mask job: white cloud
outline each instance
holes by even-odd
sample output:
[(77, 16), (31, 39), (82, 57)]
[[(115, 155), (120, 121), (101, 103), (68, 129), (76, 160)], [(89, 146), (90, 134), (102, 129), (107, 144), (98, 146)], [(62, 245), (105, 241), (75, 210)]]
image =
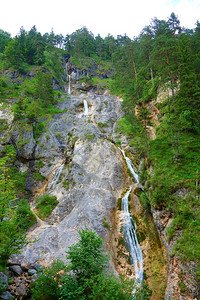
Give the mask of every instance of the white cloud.
[(197, 21), (200, 10), (200, 0), (150, 0), (103, 0), (99, 1), (91, 0), (52, 0), (37, 0), (33, 1), (21, 0), (7, 0), (1, 3), (1, 9), (0, 28), (15, 35), (18, 33), (21, 26), (28, 30), (35, 24), (37, 28), (43, 35), (46, 32), (50, 32), (53, 27), (55, 33), (61, 33), (65, 35), (85, 26), (96, 35), (99, 33), (104, 37), (109, 33), (115, 36), (118, 34), (126, 34), (131, 37), (136, 36), (140, 33), (144, 26), (149, 25), (152, 18), (165, 19), (173, 12), (179, 17), (182, 26), (193, 28), (196, 21)]

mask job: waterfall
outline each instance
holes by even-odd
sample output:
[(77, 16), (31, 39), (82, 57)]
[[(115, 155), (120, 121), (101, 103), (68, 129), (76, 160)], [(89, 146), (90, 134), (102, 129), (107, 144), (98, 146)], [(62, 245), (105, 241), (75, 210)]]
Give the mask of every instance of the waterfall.
[(50, 190), (54, 189), (59, 180), (65, 164), (65, 162), (58, 168), (57, 169), (54, 176), (52, 181), (48, 189), (49, 190)]
[[(134, 264), (135, 276), (135, 286), (132, 293), (134, 297), (134, 295), (137, 287), (142, 284), (143, 278), (143, 257), (141, 249), (139, 244), (138, 241), (136, 233), (136, 227), (134, 221), (129, 212), (128, 202), (128, 198), (130, 193), (132, 189), (132, 185), (128, 191), (125, 195), (122, 200), (122, 205), (121, 209), (122, 209), (123, 231), (124, 238), (126, 242), (131, 256), (133, 266)], [(139, 180), (138, 174), (134, 171), (134, 166), (131, 160), (126, 156), (125, 151), (118, 147), (119, 149), (122, 153), (128, 167), (128, 168), (133, 176), (136, 183), (140, 185)]]
[(84, 114), (87, 115), (88, 115), (88, 104), (86, 100), (84, 100)]
[(71, 75), (68, 75), (69, 80), (68, 91), (69, 96), (71, 93)]
[(124, 238), (126, 242), (131, 255), (132, 264), (134, 265), (135, 275), (135, 286), (132, 293), (134, 295), (136, 291), (137, 286), (138, 286), (142, 283), (143, 279), (143, 258), (141, 249), (139, 244), (138, 241), (136, 233), (136, 229), (134, 221), (129, 212), (128, 203), (128, 198), (130, 193), (132, 189), (132, 187), (130, 187), (128, 191), (125, 195), (122, 200), (122, 210), (121, 215), (122, 213), (123, 227), (123, 232)]
[(138, 175), (134, 170), (134, 166), (131, 160), (126, 156), (125, 151), (118, 147), (119, 149), (122, 153), (126, 161), (128, 167), (134, 178), (137, 184), (138, 182), (139, 184), (139, 179)]

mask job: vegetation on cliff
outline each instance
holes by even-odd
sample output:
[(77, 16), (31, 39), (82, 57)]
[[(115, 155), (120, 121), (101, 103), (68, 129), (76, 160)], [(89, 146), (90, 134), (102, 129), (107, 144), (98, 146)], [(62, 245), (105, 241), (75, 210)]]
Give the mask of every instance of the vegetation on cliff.
[[(0, 91), (1, 103), (5, 106), (11, 102), (15, 120), (33, 124), (36, 142), (39, 135), (45, 128), (46, 119), (51, 115), (58, 112), (54, 106), (61, 92), (53, 90), (52, 79), (62, 88), (64, 81), (65, 61), (69, 60), (75, 66), (90, 73), (94, 65), (100, 65), (98, 77), (104, 75), (108, 71), (115, 70), (111, 78), (106, 79), (111, 92), (124, 97), (123, 104), (125, 115), (118, 123), (120, 132), (127, 135), (133, 148), (138, 160), (145, 158), (140, 173), (140, 177), (151, 205), (156, 209), (161, 210), (166, 209), (173, 220), (168, 230), (168, 241), (178, 236), (172, 255), (176, 254), (185, 262), (194, 261), (196, 275), (200, 277), (200, 268), (199, 264), (200, 254), (199, 246), (200, 240), (199, 178), (200, 174), (199, 161), (200, 154), (199, 145), (200, 140), (199, 136), (200, 130), (199, 118), (200, 108), (200, 25), (198, 21), (194, 30), (182, 28), (176, 15), (173, 12), (167, 21), (163, 20), (153, 19), (152, 23), (144, 28), (140, 35), (132, 40), (125, 35), (115, 38), (109, 34), (106, 38), (96, 37), (84, 27), (65, 37), (53, 33), (41, 35), (34, 26), (28, 33), (21, 27), (19, 34), (12, 39), (9, 33), (0, 30)], [(10, 145), (6, 148), (6, 136), (2, 138), (2, 146), (0, 170), (0, 201), (0, 223), (1, 229), (0, 264), (4, 267), (10, 255), (19, 250), (25, 241), (24, 233), (33, 223), (35, 218), (28, 209), (26, 201), (18, 201), (20, 192), (24, 184), (24, 177), (13, 171), (12, 166), (14, 155)], [(93, 76), (83, 80), (90, 81), (90, 85), (102, 83), (100, 79)], [(9, 127), (7, 123), (0, 121), (0, 133), (6, 132)], [(24, 214), (28, 217), (26, 227), (20, 218)], [(156, 123), (153, 113), (155, 106), (158, 116)], [(159, 92), (161, 88), (165, 96), (159, 98)], [(37, 122), (39, 117), (46, 117), (45, 121)], [(155, 134), (155, 139), (150, 139), (152, 130)], [(72, 278), (67, 277), (66, 285)], [(99, 127), (103, 127), (103, 123), (98, 123)], [(97, 279), (104, 281), (104, 276)]]
[(43, 273), (36, 281), (32, 290), (32, 299), (108, 299), (120, 299), (118, 300), (132, 299), (132, 294), (133, 282), (128, 280), (123, 280), (123, 278), (117, 278), (109, 273), (106, 269), (108, 266), (108, 257), (103, 253), (102, 244), (102, 238), (98, 236), (95, 232), (85, 229), (86, 230), (79, 231), (80, 239), (77, 244), (70, 246), (66, 257), (71, 260), (68, 266), (67, 266), (61, 261), (54, 262), (50, 267), (44, 269)]

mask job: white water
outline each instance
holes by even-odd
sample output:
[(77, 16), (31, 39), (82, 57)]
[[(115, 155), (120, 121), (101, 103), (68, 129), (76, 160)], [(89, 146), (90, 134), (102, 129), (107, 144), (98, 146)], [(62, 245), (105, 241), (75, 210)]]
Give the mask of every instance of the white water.
[(134, 170), (134, 166), (131, 160), (126, 156), (125, 151), (118, 147), (122, 153), (126, 161), (128, 167), (130, 171), (134, 177), (134, 178), (137, 184), (138, 182), (139, 184), (139, 179), (138, 175)]
[(88, 115), (88, 104), (86, 100), (84, 100), (84, 114), (87, 115)]
[(48, 189), (50, 190), (54, 189), (59, 180), (65, 164), (65, 161), (56, 171), (52, 181), (51, 184)]
[(132, 263), (134, 265), (135, 275), (135, 286), (132, 293), (134, 295), (136, 291), (137, 286), (138, 286), (142, 283), (143, 279), (143, 258), (141, 249), (139, 244), (138, 241), (136, 233), (136, 229), (134, 221), (129, 212), (128, 205), (128, 198), (130, 193), (132, 189), (132, 187), (130, 187), (128, 191), (125, 195), (122, 200), (122, 212), (123, 228), (123, 232), (124, 238), (126, 242), (131, 255)]
[[(132, 263), (134, 265), (135, 273), (135, 285), (132, 293), (134, 297), (134, 295), (137, 287), (140, 286), (143, 280), (143, 257), (141, 249), (137, 239), (135, 223), (129, 212), (128, 203), (128, 198), (130, 193), (132, 189), (132, 185), (128, 191), (125, 195), (122, 200), (122, 212), (123, 228), (123, 232), (124, 238), (127, 244), (131, 255)], [(118, 147), (122, 153), (124, 158), (126, 161), (128, 167), (134, 178), (137, 184), (138, 183), (139, 185), (139, 179), (138, 174), (134, 171), (134, 166), (131, 160), (126, 156), (125, 151)]]
[(68, 91), (69, 96), (71, 93), (71, 75), (68, 75), (69, 80)]

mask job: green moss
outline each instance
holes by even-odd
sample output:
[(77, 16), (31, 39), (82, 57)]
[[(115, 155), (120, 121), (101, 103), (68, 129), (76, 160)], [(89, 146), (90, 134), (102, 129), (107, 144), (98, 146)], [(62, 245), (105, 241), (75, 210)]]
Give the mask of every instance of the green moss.
[(109, 125), (105, 123), (99, 122), (97, 124), (100, 128), (105, 127), (109, 127)]
[(89, 134), (84, 137), (89, 141), (91, 141), (95, 138), (95, 134)]
[(62, 183), (64, 188), (65, 188), (67, 192), (69, 189), (69, 179), (65, 179)]
[(118, 201), (118, 205), (117, 203), (118, 210), (121, 210), (122, 200), (122, 198), (119, 198)]
[(103, 222), (103, 227), (108, 228), (106, 229), (110, 230), (110, 226), (106, 220), (105, 216)]

